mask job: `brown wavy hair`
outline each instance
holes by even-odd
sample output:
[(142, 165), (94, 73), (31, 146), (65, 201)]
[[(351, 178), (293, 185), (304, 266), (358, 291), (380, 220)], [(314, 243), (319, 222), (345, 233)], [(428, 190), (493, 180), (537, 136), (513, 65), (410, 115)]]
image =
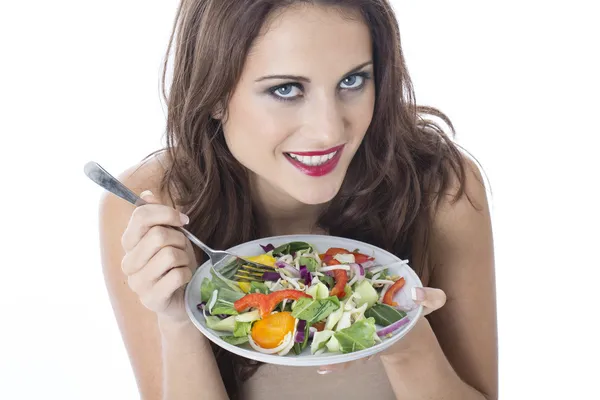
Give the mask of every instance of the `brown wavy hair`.
[[(260, 223), (252, 203), (247, 170), (234, 158), (227, 147), (219, 120), (212, 117), (215, 110), (226, 104), (241, 74), (248, 51), (271, 13), (296, 3), (303, 3), (333, 6), (341, 11), (357, 11), (369, 27), (372, 36), (376, 101), (373, 118), (363, 141), (352, 160), (340, 191), (325, 209), (317, 224), (332, 235), (357, 239), (383, 248), (403, 258), (410, 258), (412, 266), (420, 276), (431, 273), (428, 261), (428, 241), (434, 212), (455, 178), (460, 183), (455, 200), (464, 194), (465, 170), (460, 152), (453, 140), (454, 128), (446, 116), (434, 108), (417, 106), (400, 43), (399, 26), (388, 0), (182, 0), (177, 13), (165, 60), (162, 84), (168, 111), (166, 135), (169, 162), (162, 183), (162, 189), (191, 219), (189, 227), (198, 237), (215, 248), (226, 248), (270, 234)], [(214, 352), (230, 398), (238, 398), (240, 384), (254, 373), (259, 364), (214, 347)], [(173, 57), (172, 79), (167, 95), (167, 72), (171, 52)], [(449, 135), (430, 117), (439, 118), (449, 129)], [(419, 248), (418, 256), (412, 252)]]

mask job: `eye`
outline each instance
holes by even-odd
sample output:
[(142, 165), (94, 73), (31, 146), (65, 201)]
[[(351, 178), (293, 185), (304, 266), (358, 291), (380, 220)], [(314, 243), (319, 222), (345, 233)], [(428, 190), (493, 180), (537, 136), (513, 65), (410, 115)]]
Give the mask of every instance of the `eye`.
[(366, 78), (363, 74), (355, 74), (347, 77), (343, 79), (340, 85), (342, 89), (357, 89), (363, 86), (364, 82)]
[(291, 100), (297, 97), (301, 94), (301, 89), (295, 84), (286, 84), (275, 87), (270, 90), (271, 93), (278, 98), (284, 100)]

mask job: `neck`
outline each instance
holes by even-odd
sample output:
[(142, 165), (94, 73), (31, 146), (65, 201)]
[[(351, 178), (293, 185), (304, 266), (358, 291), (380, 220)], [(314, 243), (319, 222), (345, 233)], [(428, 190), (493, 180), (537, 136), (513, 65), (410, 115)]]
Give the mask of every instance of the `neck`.
[(324, 233), (317, 226), (318, 217), (323, 209), (324, 204), (311, 205), (302, 203), (276, 188), (253, 174), (251, 179), (253, 200), (260, 219), (264, 222), (264, 226), (268, 231), (268, 235), (311, 234)]

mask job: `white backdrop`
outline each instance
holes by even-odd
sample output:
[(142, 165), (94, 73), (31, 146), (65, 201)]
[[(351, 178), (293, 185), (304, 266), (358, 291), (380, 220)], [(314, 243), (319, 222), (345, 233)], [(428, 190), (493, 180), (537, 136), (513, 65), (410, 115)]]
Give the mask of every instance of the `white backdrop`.
[[(0, 9), (0, 96), (2, 249), (0, 285), (0, 399), (136, 399), (138, 392), (105, 290), (99, 259), (97, 209), (101, 190), (82, 174), (83, 163), (94, 159), (116, 174), (160, 146), (165, 118), (159, 95), (159, 73), (177, 1), (123, 1), (86, 2), (60, 1), (1, 2)], [(598, 327), (594, 323), (599, 303), (594, 293), (600, 278), (597, 252), (599, 235), (597, 140), (600, 131), (595, 121), (599, 90), (597, 40), (600, 35), (590, 2), (505, 1), (495, 5), (473, 2), (395, 1), (403, 44), (419, 103), (437, 106), (451, 117), (458, 132), (457, 141), (478, 157), (491, 181), (497, 272), (500, 351), (501, 399), (529, 399), (590, 398), (597, 392)]]

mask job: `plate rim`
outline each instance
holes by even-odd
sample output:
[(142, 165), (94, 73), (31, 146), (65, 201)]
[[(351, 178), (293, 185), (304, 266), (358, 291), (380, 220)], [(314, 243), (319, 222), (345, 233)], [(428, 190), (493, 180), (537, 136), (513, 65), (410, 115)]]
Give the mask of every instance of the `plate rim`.
[[(210, 259), (199, 265), (186, 287), (184, 294), (184, 302), (187, 315), (194, 325), (203, 335), (216, 345), (224, 349), (242, 357), (265, 363), (286, 366), (320, 366), (338, 364), (353, 361), (379, 353), (387, 349), (400, 340), (413, 329), (416, 324), (423, 316), (423, 306), (419, 304), (415, 316), (403, 330), (387, 340), (372, 347), (354, 352), (348, 353), (314, 355), (299, 357), (293, 354), (282, 356), (261, 353), (255, 350), (245, 349), (228, 343), (223, 340), (215, 340), (214, 336), (219, 337), (202, 325), (195, 317), (189, 299), (191, 295), (191, 283), (197, 279), (202, 269), (210, 265)], [(394, 259), (401, 260), (399, 257), (380, 247), (354, 239), (331, 235), (313, 234), (289, 234), (260, 238), (235, 245), (226, 250), (234, 252), (236, 248), (271, 241), (275, 239), (279, 240), (288, 238), (295, 241), (291, 238), (307, 237), (338, 240), (346, 242), (353, 242), (357, 244), (370, 246), (380, 252), (386, 253)], [(410, 265), (410, 260), (408, 267), (410, 272), (416, 280), (416, 287), (423, 287), (422, 282)], [(377, 351), (371, 351), (377, 345)], [(311, 243), (305, 239), (306, 242)]]

